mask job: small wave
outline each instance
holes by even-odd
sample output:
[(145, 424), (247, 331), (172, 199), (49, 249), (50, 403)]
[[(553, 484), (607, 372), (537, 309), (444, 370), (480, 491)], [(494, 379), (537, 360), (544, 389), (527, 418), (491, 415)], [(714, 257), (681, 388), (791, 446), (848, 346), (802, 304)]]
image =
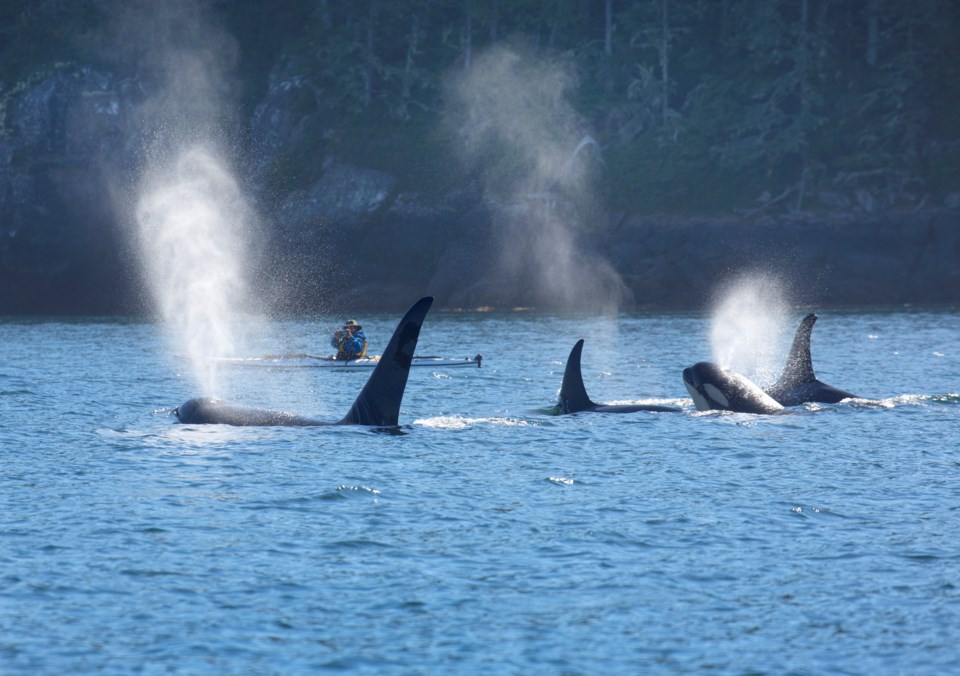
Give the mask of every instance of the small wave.
[(376, 496), (381, 495), (381, 491), (365, 486), (339, 485), (336, 490), (340, 493), (349, 492), (356, 492), (367, 493)]
[(811, 513), (818, 514), (821, 512), (821, 509), (817, 507), (807, 508), (806, 510), (801, 506), (796, 506), (791, 508), (791, 511), (797, 514)]
[(31, 396), (37, 393), (29, 389), (23, 388), (22, 389), (8, 390), (4, 390), (0, 391), (0, 396)]
[(569, 486), (574, 485), (575, 481), (574, 479), (565, 477), (548, 477), (547, 480), (551, 483), (558, 485), (565, 486)]
[(345, 484), (336, 487), (334, 490), (324, 493), (317, 498), (320, 500), (326, 501), (333, 500), (346, 500), (350, 499), (351, 495), (368, 495), (373, 497), (374, 501), (380, 496), (380, 492), (375, 488), (371, 488), (368, 486), (349, 486)]
[(728, 414), (733, 415), (732, 412), (714, 409), (708, 410), (695, 410), (691, 411), (691, 415), (695, 417), (709, 417), (724, 416)]
[(487, 424), (508, 427), (525, 427), (531, 425), (528, 421), (512, 418), (469, 418), (457, 415), (458, 416), (441, 416), (415, 420), (413, 424), (434, 429), (459, 430), (469, 429), (480, 424)]
[(120, 574), (132, 577), (145, 577), (149, 578), (154, 577), (180, 577), (184, 576), (184, 573), (180, 571), (168, 570), (160, 570), (141, 568), (128, 568), (120, 570)]
[(115, 428), (98, 428), (93, 432), (99, 436), (108, 438), (112, 437), (121, 439), (140, 438), (150, 436), (149, 432), (123, 427), (117, 427)]
[(253, 511), (273, 511), (308, 512), (312, 510), (312, 504), (315, 499), (323, 499), (323, 496), (314, 497), (312, 496), (300, 496), (298, 497), (286, 498), (273, 500), (259, 501), (254, 501), (242, 506), (242, 509)]
[(609, 405), (646, 405), (669, 406), (676, 406), (680, 407), (693, 405), (692, 399), (688, 398), (647, 398), (645, 399), (638, 399), (620, 400), (604, 401), (603, 403)]
[(880, 399), (873, 399), (855, 398), (844, 401), (857, 408), (880, 409), (891, 409), (906, 406), (924, 406), (930, 404), (955, 404), (960, 403), (960, 395), (952, 393), (944, 395), (932, 395), (906, 394)]
[(958, 558), (955, 554), (941, 550), (935, 551), (914, 551), (895, 554), (900, 557), (911, 561), (923, 563), (928, 562), (935, 562), (941, 560), (955, 560)]
[(351, 539), (333, 542), (332, 545), (335, 548), (359, 549), (374, 548), (391, 548), (391, 545), (387, 543), (368, 539)]

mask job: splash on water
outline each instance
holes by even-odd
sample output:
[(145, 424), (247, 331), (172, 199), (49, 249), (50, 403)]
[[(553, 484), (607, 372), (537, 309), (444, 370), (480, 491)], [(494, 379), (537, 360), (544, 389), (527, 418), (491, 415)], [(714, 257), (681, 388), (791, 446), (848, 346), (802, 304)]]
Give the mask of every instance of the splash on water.
[(208, 147), (199, 145), (187, 149), (146, 177), (136, 209), (140, 249), (155, 304), (168, 330), (175, 352), (188, 357), (191, 373), (202, 394), (214, 395), (220, 391), (216, 359), (234, 354), (236, 350), (235, 326), (239, 312), (245, 308), (246, 291), (243, 274), (246, 265), (251, 213), (239, 188), (222, 160)]
[(641, 399), (604, 400), (603, 404), (612, 406), (619, 405), (629, 406), (640, 405), (673, 406), (682, 407), (686, 405), (693, 405), (692, 400), (688, 397), (684, 398), (672, 397), (652, 397)]
[(710, 342), (714, 361), (724, 367), (739, 372), (763, 386), (774, 383), (783, 368), (789, 346), (790, 306), (787, 290), (780, 280), (769, 274), (755, 273), (738, 277), (718, 294), (711, 313)]
[(440, 416), (415, 420), (413, 424), (428, 428), (446, 430), (466, 430), (482, 424), (510, 427), (526, 427), (534, 423), (525, 420), (510, 418), (470, 418), (457, 415), (450, 416)]
[(960, 403), (960, 398), (957, 394), (937, 395), (903, 394), (880, 399), (853, 398), (845, 401), (854, 409), (890, 409), (911, 406), (921, 407), (931, 405), (955, 404)]
[(367, 493), (371, 495), (377, 496), (381, 495), (381, 491), (367, 486), (341, 485), (336, 488), (339, 493), (348, 492)]

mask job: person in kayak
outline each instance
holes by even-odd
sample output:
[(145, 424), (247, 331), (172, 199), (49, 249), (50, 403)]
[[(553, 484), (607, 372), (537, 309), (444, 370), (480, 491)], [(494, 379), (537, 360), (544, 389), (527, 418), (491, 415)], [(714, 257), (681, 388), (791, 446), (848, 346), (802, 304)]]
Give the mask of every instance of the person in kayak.
[(335, 331), (331, 339), (331, 345), (337, 349), (337, 353), (335, 357), (338, 360), (352, 360), (362, 357), (366, 354), (367, 346), (367, 341), (360, 325), (353, 318), (345, 322), (342, 328)]

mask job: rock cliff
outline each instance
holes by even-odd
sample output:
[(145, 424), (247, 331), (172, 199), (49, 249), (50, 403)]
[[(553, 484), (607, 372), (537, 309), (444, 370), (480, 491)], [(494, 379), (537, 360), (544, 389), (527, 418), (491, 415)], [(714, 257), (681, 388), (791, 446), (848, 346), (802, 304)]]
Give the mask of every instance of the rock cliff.
[[(440, 307), (561, 305), (557, 299), (521, 275), (506, 276), (497, 261), (512, 244), (498, 220), (506, 209), (470, 184), (436, 195), (401, 189), (401, 177), (357, 165), (328, 153), (323, 143), (307, 143), (323, 136), (323, 123), (311, 82), (277, 67), (265, 96), (237, 137), (249, 136), (247, 174), (240, 178), (260, 215), (265, 249), (258, 269), (249, 272), (263, 295), (279, 310), (399, 310), (421, 294), (435, 294)], [(0, 314), (142, 312), (139, 264), (126, 232), (128, 194), (143, 163), (145, 141), (136, 115), (145, 97), (143, 83), (86, 67), (66, 65), (36, 75), (0, 95)], [(619, 215), (568, 233), (580, 264), (592, 269), (609, 266), (612, 272), (595, 287), (610, 290), (625, 308), (701, 308), (724, 278), (751, 269), (779, 274), (791, 287), (797, 302), (822, 305), (960, 304), (960, 198), (914, 213), (870, 213), (846, 203), (844, 210), (800, 217), (739, 218), (730, 216), (691, 218)], [(296, 158), (296, 185), (277, 185), (277, 167)]]

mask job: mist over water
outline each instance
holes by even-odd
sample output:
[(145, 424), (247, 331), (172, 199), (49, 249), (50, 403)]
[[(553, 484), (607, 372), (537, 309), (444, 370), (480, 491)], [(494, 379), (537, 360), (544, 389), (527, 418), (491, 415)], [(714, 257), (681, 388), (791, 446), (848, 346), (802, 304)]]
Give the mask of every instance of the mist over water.
[(235, 334), (236, 314), (247, 306), (244, 276), (248, 258), (247, 239), (252, 218), (239, 187), (221, 159), (209, 148), (199, 145), (184, 150), (170, 162), (151, 171), (144, 182), (136, 212), (141, 254), (157, 308), (166, 326), (175, 351), (189, 359), (191, 373), (202, 393), (215, 394), (221, 390), (214, 358), (233, 355), (237, 348)]
[(191, 0), (170, 0), (162, 3), (134, 0), (117, 10), (113, 49), (137, 63), (144, 73), (146, 98), (137, 111), (142, 129), (143, 161), (132, 199), (135, 240), (157, 313), (166, 325), (173, 355), (187, 357), (190, 375), (202, 394), (219, 394), (223, 388), (214, 358), (236, 353), (241, 313), (248, 312), (246, 276), (251, 270), (251, 252), (256, 220), (234, 175), (226, 150), (231, 146), (227, 114), (235, 81), (232, 72), (237, 59), (237, 44), (209, 13), (210, 3)]
[(761, 385), (772, 384), (780, 374), (786, 357), (785, 342), (789, 337), (790, 307), (787, 290), (779, 279), (764, 273), (753, 273), (736, 278), (718, 293), (711, 312), (710, 342), (714, 361), (720, 365), (741, 373)]
[(452, 83), (448, 122), (457, 126), (464, 161), (479, 171), (486, 199), (494, 214), (500, 247), (498, 260), (492, 263), (489, 274), (497, 279), (504, 298), (552, 309), (589, 309), (614, 313), (630, 294), (613, 267), (586, 244), (601, 215), (595, 195), (595, 170), (600, 161), (598, 147), (566, 98), (576, 84), (571, 69), (559, 60), (533, 55), (516, 46), (497, 45), (478, 56), (471, 68)]
[(161, 148), (167, 150), (188, 140), (209, 139), (217, 137), (233, 107), (231, 101), (239, 89), (235, 71), (239, 58), (239, 45), (213, 14), (213, 4), (205, 0), (129, 0), (112, 7), (113, 26), (104, 48), (126, 63), (136, 64), (145, 97), (137, 112), (151, 147), (146, 150), (154, 154)]

